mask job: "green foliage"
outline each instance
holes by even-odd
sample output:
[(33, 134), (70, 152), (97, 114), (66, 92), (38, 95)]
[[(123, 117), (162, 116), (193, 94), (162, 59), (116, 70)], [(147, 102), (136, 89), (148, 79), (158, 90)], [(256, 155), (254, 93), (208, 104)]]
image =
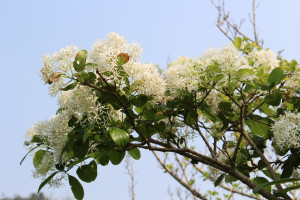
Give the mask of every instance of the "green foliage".
[(74, 177), (70, 175), (68, 175), (69, 183), (70, 186), (75, 198), (77, 199), (75, 200), (82, 200), (84, 196), (84, 191), (82, 186), (78, 180)]
[(118, 151), (114, 150), (110, 152), (109, 156), (109, 160), (110, 160), (112, 164), (117, 165), (121, 163), (125, 155), (125, 152), (123, 151)]
[(281, 94), (278, 92), (274, 92), (276, 93), (270, 94), (265, 96), (264, 100), (268, 105), (275, 106), (279, 106), (281, 102)]
[(79, 167), (78, 168), (76, 172), (79, 178), (83, 181), (87, 182), (91, 182), (95, 180), (97, 176), (97, 164), (94, 160), (92, 161), (88, 164), (87, 165), (83, 165)]
[(240, 37), (236, 37), (234, 41), (234, 44), (237, 49), (240, 49), (241, 48), (242, 40)]
[(261, 189), (272, 185), (285, 183), (290, 182), (296, 181), (300, 181), (300, 179), (298, 178), (284, 178), (276, 181), (266, 182), (257, 186), (253, 189), (253, 192), (256, 193)]
[(140, 150), (138, 148), (134, 148), (130, 150), (128, 150), (128, 152), (135, 160), (139, 160), (141, 156)]
[[(125, 157), (126, 151), (134, 160), (139, 160), (141, 156), (140, 149), (157, 149), (164, 152), (175, 152), (185, 156), (188, 161), (185, 166), (202, 162), (218, 169), (219, 177), (210, 179), (208, 174), (204, 175), (208, 179), (214, 181), (214, 187), (219, 186), (223, 180), (225, 184), (240, 183), (238, 179), (242, 173), (244, 178), (243, 183), (251, 182), (249, 188), (254, 181), (258, 186), (252, 191), (257, 192), (263, 188), (271, 195), (271, 185), (278, 183), (283, 183), (297, 179), (284, 179), (291, 177), (293, 170), (300, 166), (299, 151), (294, 147), (278, 147), (274, 138), (275, 131), (271, 128), (287, 110), (295, 113), (300, 110), (300, 90), (285, 85), (299, 64), (295, 61), (281, 61), (278, 67), (269, 72), (272, 67), (265, 63), (256, 64), (255, 58), (248, 57), (251, 52), (261, 50), (256, 43), (252, 43), (246, 38), (235, 37), (234, 46), (239, 50), (243, 58), (248, 60), (249, 68), (233, 66), (228, 71), (221, 65), (221, 61), (214, 60), (207, 66), (190, 66), (190, 83), (177, 91), (179, 95), (174, 95), (171, 87), (161, 96), (151, 93), (150, 87), (139, 89), (145, 84), (145, 80), (130, 76), (125, 64), (130, 60), (130, 56), (126, 53), (115, 54), (109, 61), (115, 59), (112, 69), (104, 72), (94, 63), (86, 63), (89, 54), (85, 49), (78, 52), (68, 74), (60, 72), (52, 76), (51, 84), (55, 84), (55, 79), (59, 77), (69, 79), (65, 87), (59, 90), (70, 93), (75, 89), (88, 88), (92, 101), (87, 98), (83, 99), (78, 106), (72, 104), (71, 109), (66, 106), (57, 109), (56, 114), (60, 116), (68, 116), (64, 124), (67, 131), (59, 134), (67, 135), (66, 140), (59, 155), (51, 169), (47, 167), (40, 167), (46, 154), (54, 155), (55, 150), (48, 144), (53, 144), (53, 138), (47, 136), (57, 135), (56, 125), (48, 129), (46, 136), (37, 134), (24, 143), (31, 149), (22, 160), (21, 164), (30, 151), (36, 150), (33, 160), (33, 164), (36, 169), (44, 174), (52, 174), (40, 184), (39, 191), (59, 172), (67, 174), (71, 189), (76, 199), (83, 199), (84, 195), (83, 187), (77, 179), (69, 174), (71, 169), (77, 167), (76, 173), (81, 181), (90, 183), (98, 177), (97, 165), (107, 166), (110, 162), (114, 165), (119, 165)], [(262, 161), (264, 151), (269, 144), (282, 159), (271, 163), (282, 170), (282, 175), (275, 174), (281, 180), (275, 181), (268, 181), (274, 174), (270, 173), (267, 163)], [(210, 155), (203, 155), (188, 144), (190, 140), (197, 141), (200, 137), (208, 147)], [(283, 190), (273, 191), (273, 194), (282, 195), (291, 190), (299, 189), (297, 185)], [(171, 163), (165, 166), (172, 171), (179, 169)], [(194, 186), (195, 178), (185, 182), (190, 186)], [(218, 199), (216, 191), (209, 191), (210, 195)], [(259, 171), (268, 177), (255, 177)], [(85, 105), (85, 100), (91, 104)], [(194, 80), (197, 75), (199, 80)], [(230, 168), (235, 169), (230, 172)]]
[(280, 67), (276, 67), (278, 68), (273, 69), (268, 78), (268, 81), (270, 84), (275, 83), (275, 85), (276, 85), (282, 81), (286, 76), (283, 71)]
[(263, 119), (252, 120), (248, 119), (250, 120), (246, 120), (246, 123), (247, 125), (253, 133), (259, 136), (263, 137), (267, 137), (269, 132), (269, 126), (264, 123), (266, 122), (262, 121), (259, 121)]
[(266, 178), (262, 177), (257, 177), (253, 179), (254, 182), (259, 185), (266, 184), (266, 185), (264, 188), (266, 190), (270, 192), (271, 192), (271, 185), (267, 185), (269, 183), (269, 182)]
[(127, 144), (129, 141), (129, 134), (125, 131), (121, 129), (114, 127), (113, 127), (109, 129), (109, 133), (114, 142), (119, 146), (123, 146)]
[(77, 86), (78, 82), (72, 82), (74, 83), (70, 84), (60, 90), (65, 91), (72, 90), (73, 89)]
[(78, 72), (80, 72), (84, 70), (85, 69), (86, 61), (88, 54), (89, 53), (85, 50), (80, 50), (77, 55), (76, 54), (75, 60), (73, 64), (74, 69)]
[(44, 157), (47, 152), (48, 151), (42, 150), (38, 150), (35, 154), (33, 160), (33, 164), (35, 168), (38, 168), (42, 161)]
[(222, 174), (218, 177), (214, 183), (214, 185), (215, 187), (219, 185), (222, 181), (224, 178), (226, 174), (222, 173), (224, 174)]
[(40, 185), (38, 189), (38, 194), (42, 188), (56, 175), (59, 171), (57, 171), (53, 173), (43, 181)]

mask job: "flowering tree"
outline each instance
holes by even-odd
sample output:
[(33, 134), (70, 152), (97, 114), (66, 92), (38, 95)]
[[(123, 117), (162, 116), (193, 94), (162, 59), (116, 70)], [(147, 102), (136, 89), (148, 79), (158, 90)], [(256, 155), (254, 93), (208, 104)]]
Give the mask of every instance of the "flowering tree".
[[(83, 189), (77, 178), (70, 174), (71, 168), (76, 168), (77, 177), (82, 181), (91, 182), (97, 178), (97, 164), (105, 166), (110, 162), (116, 166), (122, 161), (126, 152), (138, 160), (141, 156), (139, 148), (153, 151), (170, 152), (183, 156), (194, 165), (201, 163), (221, 172), (215, 182), (216, 187), (224, 178), (229, 182), (239, 181), (260, 195), (268, 199), (290, 199), (287, 192), (297, 189), (299, 185), (282, 189), (281, 183), (300, 180), (297, 174), (300, 163), (299, 151), (300, 147), (300, 89), (300, 70), (295, 60), (289, 61), (277, 58), (274, 52), (268, 49), (261, 49), (256, 43), (237, 37), (233, 43), (218, 49), (209, 49), (201, 57), (195, 58), (182, 57), (170, 63), (165, 73), (153, 64), (140, 63), (142, 49), (135, 43), (128, 43), (123, 37), (111, 32), (105, 40), (97, 40), (90, 51), (80, 50), (75, 46), (69, 46), (53, 54), (43, 56), (44, 66), (41, 70), (41, 76), (49, 86), (50, 96), (57, 96), (59, 107), (55, 116), (45, 121), (38, 122), (29, 129), (27, 135), (29, 139), (25, 144), (29, 146), (29, 152), (34, 152), (33, 163), (36, 170), (35, 176), (44, 178), (38, 190), (47, 184), (56, 186), (64, 177), (68, 178), (71, 188), (76, 199), (83, 199), (84, 195)], [(195, 144), (205, 145), (209, 153), (202, 153), (194, 148)], [(263, 151), (271, 147), (275, 153), (273, 157), (267, 158)], [(275, 168), (279, 168), (283, 174), (276, 173)], [(273, 183), (274, 191), (270, 190)]]

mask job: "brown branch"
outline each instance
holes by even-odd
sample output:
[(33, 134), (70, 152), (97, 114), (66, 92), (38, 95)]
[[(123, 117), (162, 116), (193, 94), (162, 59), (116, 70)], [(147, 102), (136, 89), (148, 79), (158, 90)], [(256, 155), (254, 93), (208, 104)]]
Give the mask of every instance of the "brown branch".
[(165, 165), (165, 164), (160, 158), (155, 151), (152, 151), (152, 152), (160, 164), (172, 177), (184, 187), (188, 190), (195, 196), (199, 198), (205, 200), (209, 200), (206, 197), (201, 194), (196, 190), (188, 184), (181, 179), (181, 178)]
[(137, 199), (135, 197), (135, 181), (134, 172), (135, 174), (134, 169), (134, 159), (131, 163), (130, 160), (130, 158), (127, 158), (125, 163), (125, 167), (127, 171), (127, 173), (130, 177), (131, 183), (130, 182), (129, 192), (131, 193), (129, 193), (132, 200), (133, 200)]
[[(234, 187), (230, 188), (230, 187), (223, 185), (225, 184), (220, 183), (219, 186), (224, 189), (232, 193), (234, 193), (244, 196), (254, 199), (260, 200), (264, 200), (262, 198), (249, 194), (246, 193), (238, 190), (234, 189)], [(204, 174), (205, 171), (201, 168), (194, 164), (193, 163), (193, 167), (202, 174)], [(216, 181), (213, 178), (209, 176), (210, 177), (206, 177), (210, 180), (213, 181)]]
[(259, 45), (259, 43), (256, 27), (256, 4), (255, 0), (253, 0), (253, 7), (252, 5), (253, 9), (253, 28), (255, 40), (256, 44)]
[[(181, 162), (178, 157), (176, 153), (175, 155), (175, 159), (179, 165), (181, 169), (187, 183), (189, 183), (191, 181), (188, 176), (186, 172), (186, 166), (185, 168), (184, 163)], [(194, 200), (197, 200), (196, 196), (193, 195)]]

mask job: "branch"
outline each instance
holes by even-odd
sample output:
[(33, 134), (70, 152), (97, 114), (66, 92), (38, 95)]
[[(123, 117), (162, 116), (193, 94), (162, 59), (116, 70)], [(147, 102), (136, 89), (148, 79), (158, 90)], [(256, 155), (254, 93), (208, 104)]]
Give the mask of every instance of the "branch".
[[(254, 199), (260, 200), (264, 200), (262, 198), (248, 194), (244, 192), (237, 190), (233, 187), (231, 188), (227, 186), (223, 185), (225, 184), (220, 183), (219, 186), (224, 189), (230, 192), (238, 194), (244, 196)], [(205, 171), (201, 168), (194, 164), (193, 163), (193, 167), (202, 174), (204, 174)], [(211, 178), (212, 177), (207, 177), (209, 180), (214, 181), (216, 181)]]
[(165, 164), (160, 158), (155, 151), (152, 151), (154, 155), (160, 164), (172, 177), (184, 187), (188, 190), (195, 196), (199, 198), (204, 200), (208, 200), (207, 198), (202, 195), (196, 190), (181, 179), (181, 178), (165, 165)]
[(130, 177), (131, 183), (129, 187), (130, 196), (132, 200), (133, 200), (137, 199), (135, 197), (135, 186), (134, 167), (133, 169), (134, 165), (134, 160), (130, 161), (130, 158), (127, 158), (125, 161), (125, 167), (127, 171), (127, 173)]

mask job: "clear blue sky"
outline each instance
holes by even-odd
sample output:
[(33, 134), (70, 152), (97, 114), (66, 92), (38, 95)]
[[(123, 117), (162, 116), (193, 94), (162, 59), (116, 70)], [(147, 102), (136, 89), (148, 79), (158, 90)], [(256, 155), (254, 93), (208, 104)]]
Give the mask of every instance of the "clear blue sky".
[[(31, 158), (27, 159), (21, 167), (18, 163), (26, 152), (23, 146), (26, 131), (36, 121), (46, 119), (54, 115), (57, 107), (56, 100), (48, 96), (47, 87), (40, 81), (39, 72), (41, 65), (41, 56), (47, 52), (55, 52), (67, 45), (74, 44), (82, 48), (89, 49), (97, 38), (103, 38), (112, 31), (124, 36), (129, 41), (136, 41), (144, 48), (143, 61), (159, 64), (161, 68), (165, 68), (169, 59), (173, 60), (182, 55), (190, 57), (200, 56), (205, 49), (212, 47), (221, 47), (229, 42), (215, 26), (217, 13), (211, 4), (209, 0), (153, 0), (149, 1), (133, 0), (91, 0), (87, 1), (67, 0), (63, 1), (53, 0), (49, 1), (29, 0), (0, 0), (0, 132), (1, 136), (0, 149), (0, 195), (12, 196), (17, 193), (25, 196), (37, 190), (41, 181), (33, 179), (31, 172), (33, 167)], [(276, 51), (286, 49), (282, 55), (286, 58), (300, 60), (299, 48), (300, 44), (300, 0), (263, 0), (257, 10), (258, 30), (260, 37), (264, 39), (264, 46)], [(137, 184), (136, 192), (138, 200), (169, 199), (167, 192), (168, 187), (176, 185), (172, 179), (158, 168), (158, 164), (150, 153), (142, 152), (142, 159), (135, 164)], [(110, 165), (106, 167), (99, 167), (99, 175), (97, 180), (89, 184), (84, 184), (86, 194), (85, 199), (91, 200), (128, 199), (128, 187), (129, 179), (123, 166), (114, 166)], [(227, 0), (227, 8), (235, 19), (245, 18), (247, 22), (251, 6), (251, 0)], [(53, 190), (45, 187), (42, 191), (47, 194), (57, 198), (73, 195), (66, 181), (66, 186), (58, 189)], [(250, 35), (252, 31), (246, 22), (243, 30)]]

